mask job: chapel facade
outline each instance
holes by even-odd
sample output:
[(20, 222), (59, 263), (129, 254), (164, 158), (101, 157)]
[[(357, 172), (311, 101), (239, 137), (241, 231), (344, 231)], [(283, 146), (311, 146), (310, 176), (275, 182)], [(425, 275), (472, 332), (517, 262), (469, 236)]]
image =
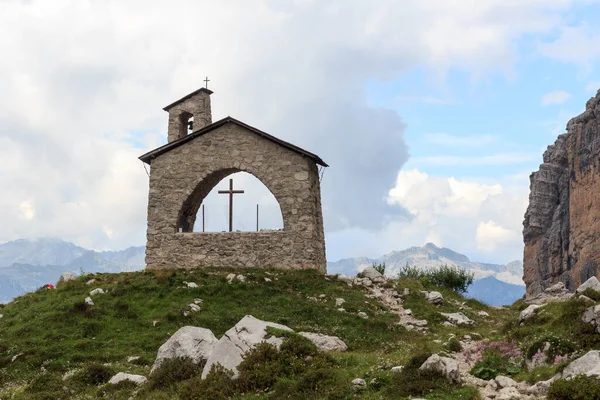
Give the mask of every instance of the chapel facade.
[[(320, 189), (319, 169), (328, 166), (319, 156), (279, 139), (231, 117), (212, 123), (210, 96), (213, 92), (204, 87), (163, 108), (169, 113), (168, 132), (168, 143), (141, 156), (140, 160), (150, 165), (150, 175), (147, 224), (146, 269), (157, 269), (216, 267), (241, 267), (326, 270), (325, 246)], [(241, 171), (250, 173), (261, 181), (271, 192), (279, 203), (283, 219), (283, 230), (248, 232), (193, 232), (196, 216), (202, 201), (219, 182), (230, 174)], [(192, 132), (188, 129), (193, 124)]]

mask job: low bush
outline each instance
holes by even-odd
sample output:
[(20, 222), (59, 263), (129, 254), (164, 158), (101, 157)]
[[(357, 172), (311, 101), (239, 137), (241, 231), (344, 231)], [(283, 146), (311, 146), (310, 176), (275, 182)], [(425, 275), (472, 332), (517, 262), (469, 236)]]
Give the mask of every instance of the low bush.
[(224, 368), (219, 364), (214, 364), (211, 368), (205, 379), (201, 379), (198, 375), (181, 389), (180, 393), (181, 399), (195, 399), (218, 400), (225, 400), (229, 399), (235, 395), (237, 390), (236, 382), (233, 378), (233, 372)]
[(103, 384), (109, 381), (114, 374), (113, 369), (109, 367), (99, 363), (91, 363), (84, 366), (80, 372), (74, 376), (73, 380), (82, 384), (90, 386), (90, 385), (95, 386)]
[(372, 264), (373, 268), (378, 272), (383, 275), (385, 275), (386, 266), (384, 261), (384, 263), (377, 264), (375, 263)]
[(201, 366), (195, 364), (191, 358), (187, 357), (180, 357), (176, 358), (168, 359), (163, 360), (159, 367), (150, 375), (148, 382), (148, 387), (151, 389), (167, 388), (175, 384), (189, 379), (201, 373)]
[(467, 355), (468, 359), (477, 360), (470, 373), (479, 378), (487, 380), (495, 378), (498, 375), (512, 376), (521, 373), (522, 356), (521, 351), (515, 342), (505, 341), (499, 342), (479, 342)]
[(473, 281), (474, 275), (462, 268), (446, 265), (429, 269), (423, 270), (408, 266), (408, 264), (398, 273), (399, 279), (407, 278), (408, 279), (418, 279), (425, 285), (432, 285), (446, 288), (454, 291), (458, 293), (465, 293)]
[(549, 346), (545, 353), (550, 361), (551, 362), (557, 358), (555, 357), (567, 355), (575, 351), (576, 347), (572, 341), (553, 335), (545, 335), (533, 343), (527, 350), (526, 357), (529, 359), (535, 358), (536, 354), (541, 354), (548, 342)]
[(600, 292), (595, 290), (591, 288), (587, 288), (580, 294), (584, 295), (593, 300), (596, 302), (600, 301)]
[(453, 337), (453, 338), (450, 339), (447, 344), (448, 350), (450, 350), (452, 352), (458, 352), (462, 351), (463, 348), (459, 340)]
[(553, 382), (549, 387), (547, 394), (547, 400), (600, 400), (600, 379), (597, 377), (589, 377), (584, 375), (580, 375), (568, 380), (560, 379)]
[(420, 366), (427, 360), (431, 354), (425, 353), (413, 357), (403, 369), (392, 377), (392, 385), (385, 393), (387, 397), (392, 398), (415, 396), (421, 396), (429, 393), (435, 390), (441, 389), (444, 391), (448, 391), (453, 388), (458, 386), (447, 379), (441, 372), (432, 370), (419, 370)]

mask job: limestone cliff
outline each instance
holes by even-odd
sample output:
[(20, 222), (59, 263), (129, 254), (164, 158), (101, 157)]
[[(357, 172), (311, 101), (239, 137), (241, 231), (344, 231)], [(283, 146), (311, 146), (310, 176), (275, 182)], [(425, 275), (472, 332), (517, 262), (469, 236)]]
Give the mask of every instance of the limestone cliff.
[(585, 112), (569, 121), (566, 134), (559, 135), (554, 145), (549, 145), (543, 156), (543, 161), (538, 171), (531, 174), (529, 204), (525, 216), (523, 233), (525, 246), (524, 253), (524, 280), (527, 286), (527, 298), (535, 295), (555, 283), (562, 281), (571, 292), (590, 277), (600, 275), (600, 89), (596, 95), (587, 102)]

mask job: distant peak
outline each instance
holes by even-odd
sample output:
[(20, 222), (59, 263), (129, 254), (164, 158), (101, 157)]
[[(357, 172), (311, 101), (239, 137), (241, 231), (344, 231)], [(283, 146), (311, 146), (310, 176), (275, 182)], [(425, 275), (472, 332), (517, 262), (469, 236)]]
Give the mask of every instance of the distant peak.
[(425, 244), (424, 248), (432, 249), (436, 250), (439, 249), (434, 243), (430, 242), (426, 243), (428, 244)]

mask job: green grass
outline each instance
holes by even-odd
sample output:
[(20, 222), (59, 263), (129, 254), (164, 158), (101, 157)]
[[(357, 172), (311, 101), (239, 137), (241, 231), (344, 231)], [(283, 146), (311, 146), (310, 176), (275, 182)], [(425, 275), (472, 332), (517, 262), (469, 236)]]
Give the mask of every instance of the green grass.
[[(231, 395), (236, 399), (272, 399), (275, 392), (283, 398), (322, 399), (346, 398), (377, 399), (417, 397), (417, 393), (407, 394), (395, 383), (399, 378), (391, 373), (392, 366), (407, 365), (416, 354), (448, 352), (449, 348), (443, 344), (453, 335), (459, 338), (466, 334), (492, 340), (515, 339), (525, 347), (534, 345), (548, 329), (563, 339), (574, 333), (576, 345), (591, 349), (593, 336), (576, 320), (583, 306), (577, 302), (546, 306), (549, 314), (520, 327), (515, 324), (521, 305), (517, 302), (512, 308), (494, 309), (472, 299), (468, 300), (449, 288), (440, 288), (416, 279), (403, 279), (387, 283), (401, 292), (408, 287), (412, 293), (404, 298), (404, 307), (412, 310), (415, 317), (429, 320), (428, 334), (411, 332), (397, 324), (398, 318), (375, 299), (367, 298), (363, 289), (348, 286), (332, 277), (325, 277), (313, 271), (283, 271), (205, 269), (192, 271), (174, 270), (92, 275), (96, 282), (92, 287), (85, 284), (92, 276), (81, 277), (54, 290), (43, 290), (20, 297), (2, 308), (3, 317), (0, 321), (0, 398), (29, 399), (81, 398), (142, 399), (185, 399), (202, 390), (217, 399), (219, 395), (196, 378), (200, 369), (178, 364), (141, 388), (125, 383), (118, 385), (106, 385), (107, 376), (117, 372), (125, 372), (147, 376), (160, 346), (181, 327), (191, 325), (210, 329), (219, 338), (246, 315), (286, 325), (298, 332), (306, 331), (338, 336), (348, 345), (348, 352), (324, 355), (310, 354), (323, 368), (309, 368), (308, 361), (292, 361), (303, 351), (301, 347), (276, 356), (265, 349), (253, 359), (265, 358), (273, 376), (265, 376), (250, 368), (247, 373), (263, 380), (257, 388), (249, 384)], [(476, 389), (449, 384), (442, 380), (438, 380), (420, 396), (430, 400), (476, 399)], [(439, 313), (459, 311), (477, 322), (473, 327), (447, 327)], [(438, 290), (444, 297), (444, 304), (436, 306), (426, 302), (419, 290)], [(107, 294), (94, 296), (94, 306), (88, 307), (83, 301), (95, 287), (102, 287)], [(244, 274), (248, 281), (228, 284), (224, 276), (233, 271)], [(354, 392), (349, 383), (357, 376), (367, 381), (367, 389)], [(203, 300), (200, 312), (182, 316), (196, 297)], [(335, 305), (335, 298), (344, 298), (346, 312), (340, 312)], [(193, 289), (184, 288), (183, 281), (196, 282), (200, 287)], [(295, 366), (293, 370), (281, 369), (277, 362)], [(215, 382), (227, 382), (227, 376), (215, 376)], [(361, 310), (370, 317), (364, 320), (355, 314)], [(128, 356), (140, 356), (138, 361), (127, 363)], [(491, 315), (487, 318), (477, 316), (482, 309)], [(571, 326), (566, 327), (558, 322), (565, 317)], [(525, 371), (518, 380), (532, 379)], [(531, 373), (546, 375), (550, 372), (538, 370)], [(407, 383), (414, 378), (404, 376)]]

